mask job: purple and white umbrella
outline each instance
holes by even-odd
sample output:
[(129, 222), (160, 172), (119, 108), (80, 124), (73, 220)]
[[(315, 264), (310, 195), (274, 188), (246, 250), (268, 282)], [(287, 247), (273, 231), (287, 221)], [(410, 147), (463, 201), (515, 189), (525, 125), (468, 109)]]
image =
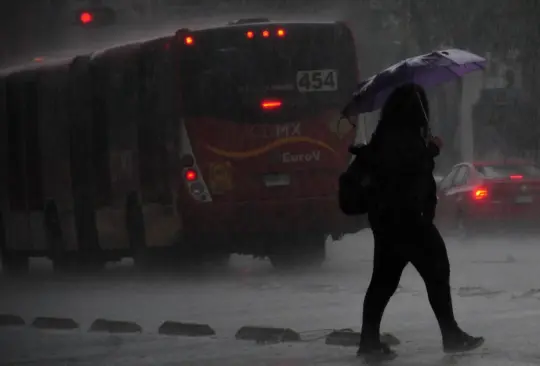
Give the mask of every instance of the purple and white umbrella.
[(402, 85), (410, 83), (415, 83), (426, 88), (442, 84), (451, 81), (471, 72), (484, 69), (486, 65), (486, 59), (473, 53), (458, 49), (446, 49), (414, 57), (401, 61), (364, 81), (359, 84), (357, 91), (353, 94), (353, 98), (342, 111), (343, 116), (349, 117), (374, 111), (382, 107), (387, 98), (393, 90)]

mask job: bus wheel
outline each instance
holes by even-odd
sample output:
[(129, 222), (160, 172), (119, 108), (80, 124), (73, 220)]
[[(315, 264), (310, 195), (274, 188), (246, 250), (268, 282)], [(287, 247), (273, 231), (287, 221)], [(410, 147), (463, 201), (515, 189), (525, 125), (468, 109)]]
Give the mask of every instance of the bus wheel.
[(68, 270), (74, 270), (86, 273), (90, 273), (97, 272), (104, 270), (106, 266), (107, 262), (106, 258), (98, 253), (92, 253), (83, 253), (79, 254), (76, 258), (69, 258), (67, 261), (68, 264), (67, 267)]
[(151, 252), (146, 244), (146, 234), (144, 222), (144, 216), (142, 207), (135, 192), (133, 192), (128, 195), (126, 202), (126, 207), (125, 211), (126, 215), (126, 227), (128, 235), (130, 247), (135, 267), (138, 269), (145, 270), (150, 269), (154, 266), (155, 262)]
[(11, 275), (19, 275), (28, 273), (29, 269), (29, 259), (27, 256), (12, 252), (5, 252), (5, 250), (2, 254), (2, 270), (4, 274)]
[(223, 252), (225, 253), (218, 253), (211, 255), (208, 259), (209, 264), (212, 266), (219, 268), (226, 268), (229, 266), (231, 254), (227, 253)]
[(269, 256), (271, 262), (274, 267), (281, 269), (289, 269), (299, 267), (320, 267), (324, 262), (326, 258), (326, 234), (311, 234), (306, 236), (302, 236), (292, 239), (282, 239), (277, 248), (274, 249)]
[(7, 249), (7, 240), (5, 227), (3, 218), (0, 212), (0, 252), (2, 264), (2, 269), (3, 273), (8, 274), (23, 274), (29, 272), (29, 259), (27, 256)]
[(179, 261), (185, 268), (192, 269), (201, 267), (207, 265), (219, 268), (226, 268), (229, 264), (231, 255), (229, 251), (222, 249), (228, 247), (227, 243), (223, 241), (224, 239), (214, 235), (196, 234), (188, 233), (182, 238), (183, 246), (179, 255)]
[(326, 259), (326, 244), (327, 234), (316, 234), (308, 237), (306, 245), (305, 260), (307, 264), (313, 266), (318, 267), (322, 266)]
[(45, 203), (44, 210), (44, 217), (45, 233), (46, 233), (49, 252), (49, 256), (52, 261), (54, 271), (63, 272), (69, 270), (71, 264), (66, 252), (63, 240), (63, 235), (60, 223), (58, 211), (55, 201), (49, 200)]

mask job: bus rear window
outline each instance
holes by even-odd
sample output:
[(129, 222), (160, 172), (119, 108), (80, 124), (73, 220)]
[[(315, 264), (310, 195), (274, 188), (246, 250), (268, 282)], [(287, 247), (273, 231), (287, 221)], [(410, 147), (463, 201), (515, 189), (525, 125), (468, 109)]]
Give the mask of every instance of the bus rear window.
[[(319, 25), (300, 28), (273, 27), (253, 29), (243, 27), (206, 31), (193, 35), (193, 46), (184, 48), (182, 55), (182, 69), (183, 93), (188, 114), (195, 115), (210, 115), (242, 122), (255, 122), (275, 118), (283, 120), (318, 113), (322, 110), (330, 108), (340, 109), (355, 89), (357, 66), (353, 41), (347, 29), (340, 25)], [(261, 103), (268, 100), (277, 102), (270, 115), (267, 108), (261, 108)]]

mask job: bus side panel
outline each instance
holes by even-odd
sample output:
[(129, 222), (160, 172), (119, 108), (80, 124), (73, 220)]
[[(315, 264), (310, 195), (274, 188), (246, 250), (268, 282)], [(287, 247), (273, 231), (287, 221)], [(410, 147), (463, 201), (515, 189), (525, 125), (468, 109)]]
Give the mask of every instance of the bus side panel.
[(42, 165), (43, 159), (41, 145), (42, 140), (41, 135), (39, 101), (40, 99), (38, 75), (34, 74), (25, 84), (25, 101), (23, 108), (25, 118), (26, 152), (25, 150), (26, 163), (27, 193), (30, 230), (30, 234), (32, 238), (34, 252), (43, 252), (48, 250), (47, 237), (45, 231), (43, 210), (44, 206), (43, 173), (43, 169)]
[(40, 114), (41, 146), (43, 177), (43, 191), (45, 199), (55, 203), (62, 232), (63, 249), (69, 251), (77, 250), (77, 245), (73, 207), (73, 201), (70, 162), (70, 140), (69, 129), (67, 88), (69, 67), (66, 65), (59, 68), (50, 69), (45, 71), (40, 80)]
[(28, 198), (27, 196), (29, 180), (27, 176), (27, 156), (26, 145), (27, 143), (25, 134), (26, 126), (26, 120), (25, 115), (26, 103), (24, 90), (25, 82), (22, 74), (15, 74), (8, 78), (7, 94), (8, 134), (8, 176), (9, 206), (10, 214), (6, 223), (7, 248), (11, 250), (29, 252), (33, 251), (33, 246), (29, 216)]
[(0, 76), (0, 81), (0, 178), (0, 256), (4, 250), (7, 241), (6, 234), (6, 223), (9, 213), (8, 180), (8, 150), (7, 123), (6, 96), (6, 80), (4, 76)]
[(160, 39), (144, 45), (140, 57), (141, 66), (141, 117), (138, 134), (139, 166), (141, 189), (141, 196), (146, 232), (146, 242), (148, 247), (164, 247), (172, 245), (176, 240), (181, 229), (181, 221), (176, 209), (176, 198), (175, 191), (178, 175), (174, 173), (178, 166), (179, 139), (177, 111), (175, 100), (176, 90), (173, 65), (173, 54), (167, 39)]
[(96, 201), (96, 165), (93, 148), (93, 103), (91, 75), (89, 69), (89, 57), (82, 56), (76, 58), (70, 67), (69, 78), (69, 100), (67, 105), (69, 126), (70, 162), (71, 181), (74, 203), (74, 212), (79, 250), (86, 253), (95, 253), (100, 251), (95, 213)]
[(129, 249), (129, 242), (126, 228), (126, 202), (130, 194), (139, 192), (137, 144), (138, 104), (139, 84), (137, 59), (131, 54), (131, 58), (127, 58), (123, 55), (115, 55), (111, 49), (112, 54), (105, 53), (92, 61), (94, 86), (95, 110), (94, 125), (95, 151), (99, 164), (97, 173), (99, 208), (97, 212), (97, 222), (101, 248), (108, 250)]

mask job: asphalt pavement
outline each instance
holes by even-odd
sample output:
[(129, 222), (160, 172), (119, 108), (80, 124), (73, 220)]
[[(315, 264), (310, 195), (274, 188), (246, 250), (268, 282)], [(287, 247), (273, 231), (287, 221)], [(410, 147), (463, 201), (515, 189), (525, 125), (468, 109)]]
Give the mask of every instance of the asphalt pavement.
[[(34, 261), (31, 275), (18, 278), (0, 277), (0, 314), (19, 315), (26, 324), (18, 327), (0, 327), (0, 365), (243, 365), (301, 366), (306, 365), (357, 365), (362, 363), (354, 357), (355, 347), (326, 346), (324, 337), (333, 329), (350, 328), (357, 331), (361, 323), (361, 306), (371, 272), (372, 241), (369, 232), (363, 232), (329, 244), (329, 260), (321, 270), (277, 272), (267, 262), (236, 256), (228, 270), (206, 269), (200, 272), (185, 272), (142, 274), (136, 272), (128, 261), (93, 275), (54, 275), (45, 260)], [(441, 352), (440, 336), (421, 280), (412, 267), (406, 269), (399, 289), (389, 306), (383, 322), (383, 331), (392, 333), (401, 340), (395, 365), (540, 365), (540, 316), (540, 265), (540, 238), (497, 238), (464, 242), (448, 239), (448, 248), (452, 265), (452, 284), (457, 318), (467, 332), (487, 337), (483, 349), (465, 356), (446, 356)], [(265, 326), (290, 328), (300, 333), (302, 341), (264, 344), (234, 339), (236, 333), (242, 326)], [(195, 337), (161, 335), (158, 330), (165, 321), (206, 324), (215, 331), (215, 335)], [(132, 322), (141, 328), (139, 333), (127, 334), (89, 331), (96, 319)], [(71, 319), (77, 326), (69, 330), (36, 329), (32, 324), (39, 317)]]

